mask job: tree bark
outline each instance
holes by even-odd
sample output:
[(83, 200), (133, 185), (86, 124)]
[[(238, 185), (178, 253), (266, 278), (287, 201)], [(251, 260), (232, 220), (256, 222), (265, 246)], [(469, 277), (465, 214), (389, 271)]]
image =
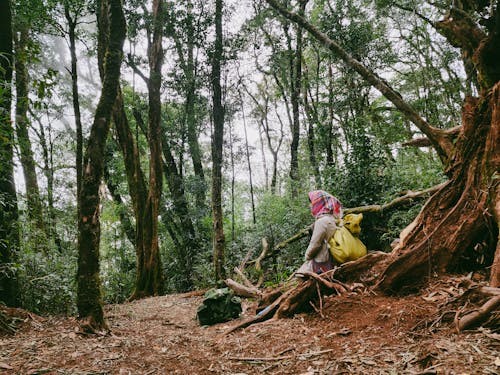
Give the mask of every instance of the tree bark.
[(0, 290), (2, 291), (0, 300), (9, 306), (19, 306), (17, 275), (12, 270), (12, 264), (16, 259), (19, 248), (19, 231), (17, 197), (15, 188), (13, 154), (14, 132), (12, 125), (10, 112), (12, 101), (11, 83), (12, 79), (13, 55), (12, 30), (12, 17), (10, 1), (1, 1), (0, 6), (0, 124), (0, 270)]
[[(302, 85), (302, 41), (303, 37), (301, 24), (297, 24), (296, 31), (296, 45), (294, 53), (290, 55), (290, 80), (291, 90), (292, 118), (292, 139), (290, 153), (290, 173), (292, 198), (298, 196), (299, 173), (298, 156), (298, 150), (300, 135), (300, 96)], [(300, 4), (299, 14), (303, 15), (307, 1), (301, 1)], [(292, 51), (290, 37), (288, 33), (288, 27), (285, 27), (285, 31), (287, 38), (289, 50)]]
[[(316, 155), (315, 127), (320, 123), (317, 111), (314, 105), (313, 99), (311, 94), (311, 104), (309, 104), (308, 96), (310, 95), (310, 80), (308, 72), (305, 70), (304, 75), (305, 77), (303, 87), (303, 99), (304, 107), (307, 118), (307, 142), (309, 153), (309, 158), (310, 166), (313, 171), (316, 188), (320, 189), (322, 185), (321, 180), (321, 176)], [(317, 61), (318, 67), (317, 71), (319, 71), (319, 61)], [(315, 79), (318, 80), (319, 76)]]
[[(103, 82), (101, 94), (96, 110), (85, 153), (80, 207), (78, 244), (79, 250), (77, 278), (77, 305), (79, 317), (84, 323), (83, 329), (90, 331), (102, 330), (107, 328), (103, 311), (99, 270), (100, 210), (99, 188), (103, 172), (103, 168), (106, 139), (108, 134), (112, 108), (118, 91), (123, 44), (126, 32), (126, 25), (121, 2), (120, 0), (104, 0), (98, 4), (98, 31), (101, 37), (106, 33), (109, 42), (105, 45), (99, 44), (100, 56), (105, 56), (103, 67)], [(104, 48), (106, 53), (101, 52)]]
[(103, 174), (104, 180), (111, 196), (116, 205), (116, 207), (120, 221), (122, 232), (133, 246), (136, 247), (136, 241), (135, 228), (130, 219), (129, 211), (126, 204), (123, 200), (121, 195), (118, 189), (118, 184), (113, 181), (113, 177), (110, 175), (109, 164), (112, 157), (113, 152), (108, 141), (108, 149), (106, 153), (105, 158)]
[(225, 276), (224, 264), (225, 240), (223, 225), (222, 198), (222, 170), (224, 123), (224, 108), (222, 102), (221, 73), (221, 64), (223, 57), (222, 13), (223, 9), (223, 0), (216, 0), (215, 19), (215, 47), (212, 60), (212, 73), (211, 77), (213, 92), (213, 112), (214, 126), (212, 142), (212, 179), (211, 192), (213, 219), (213, 243), (215, 280), (223, 280)]

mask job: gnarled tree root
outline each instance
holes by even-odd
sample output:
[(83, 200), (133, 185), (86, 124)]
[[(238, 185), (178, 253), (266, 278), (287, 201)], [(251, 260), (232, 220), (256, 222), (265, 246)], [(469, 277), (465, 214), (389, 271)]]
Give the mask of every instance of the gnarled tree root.
[(490, 319), (493, 312), (499, 309), (500, 305), (500, 296), (495, 296), (482, 305), (479, 309), (469, 313), (463, 317), (455, 319), (455, 324), (458, 332), (463, 331), (469, 329), (475, 328)]
[(324, 294), (340, 293), (346, 291), (346, 286), (338, 282), (328, 280), (318, 275), (308, 273), (304, 275), (311, 277), (286, 291), (282, 291), (282, 295), (277, 295), (274, 301), (256, 315), (241, 322), (229, 329), (226, 334), (231, 333), (239, 329), (248, 327), (253, 324), (265, 321), (269, 319), (277, 319), (286, 317), (290, 317), (297, 313), (310, 309), (310, 303), (314, 302)]

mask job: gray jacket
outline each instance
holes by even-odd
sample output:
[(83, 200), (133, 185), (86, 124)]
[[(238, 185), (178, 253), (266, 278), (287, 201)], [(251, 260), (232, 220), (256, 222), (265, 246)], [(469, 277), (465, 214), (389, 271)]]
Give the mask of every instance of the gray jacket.
[(329, 249), (327, 243), (334, 234), (337, 228), (334, 216), (330, 214), (324, 214), (317, 217), (315, 222), (313, 231), (309, 245), (305, 253), (305, 262), (296, 273), (307, 272), (305, 271), (312, 272), (313, 271), (311, 263), (313, 259), (317, 262), (326, 262), (329, 258)]

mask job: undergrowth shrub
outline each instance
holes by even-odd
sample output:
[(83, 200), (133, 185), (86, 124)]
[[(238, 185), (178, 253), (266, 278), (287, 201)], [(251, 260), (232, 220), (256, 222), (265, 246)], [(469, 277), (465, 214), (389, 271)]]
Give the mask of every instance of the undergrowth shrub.
[(19, 258), (20, 268), (18, 274), (20, 289), (21, 306), (26, 309), (41, 315), (54, 314), (62, 314), (67, 315), (75, 313), (76, 309), (75, 303), (76, 293), (76, 286), (75, 279), (77, 259), (74, 255), (61, 254), (55, 253), (46, 255), (26, 250), (20, 253)]

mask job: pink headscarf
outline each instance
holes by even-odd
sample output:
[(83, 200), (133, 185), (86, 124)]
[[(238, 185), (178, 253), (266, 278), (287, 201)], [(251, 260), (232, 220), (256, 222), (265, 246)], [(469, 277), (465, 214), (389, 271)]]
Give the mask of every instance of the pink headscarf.
[(336, 198), (330, 194), (322, 190), (316, 190), (308, 193), (311, 204), (311, 213), (315, 218), (322, 214), (331, 214), (338, 218), (342, 218), (342, 212), (343, 208), (341, 202)]

